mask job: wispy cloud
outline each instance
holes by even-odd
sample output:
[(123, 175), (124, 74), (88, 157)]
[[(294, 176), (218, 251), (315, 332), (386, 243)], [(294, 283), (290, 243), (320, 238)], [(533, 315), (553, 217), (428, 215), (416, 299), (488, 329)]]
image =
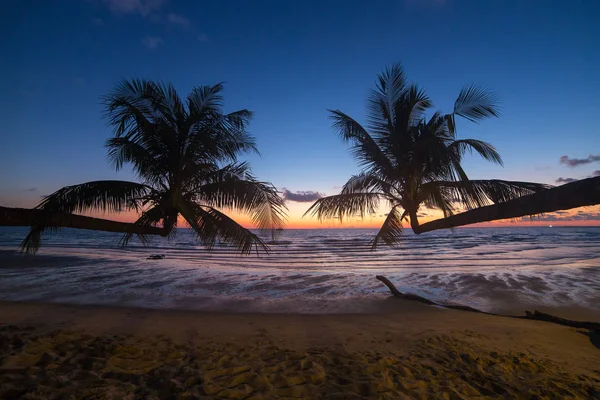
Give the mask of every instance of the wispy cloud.
[(165, 2), (165, 0), (102, 0), (109, 8), (113, 13), (122, 14), (139, 14), (143, 16), (146, 16), (153, 12), (160, 10), (160, 9)]
[(536, 216), (534, 220), (554, 222), (564, 221), (595, 221), (600, 220), (600, 212), (591, 208), (589, 211), (584, 211), (580, 210), (576, 213), (563, 212), (559, 211), (551, 213)]
[(177, 25), (184, 28), (189, 28), (190, 26), (190, 21), (186, 18), (180, 15), (173, 13), (169, 13), (166, 18), (167, 22), (171, 24)]
[(37, 187), (33, 187), (25, 189), (26, 192), (34, 192), (38, 190)]
[(560, 158), (560, 163), (568, 165), (570, 167), (574, 167), (591, 163), (600, 161), (600, 155), (589, 155), (587, 158), (583, 159), (569, 158), (569, 157), (565, 155)]
[(202, 33), (198, 35), (198, 41), (202, 43), (207, 43), (209, 40), (208, 36), (206, 34)]
[(556, 179), (556, 183), (561, 184), (567, 183), (571, 183), (576, 181), (579, 179), (572, 178), (568, 178), (558, 177), (560, 178)]
[(93, 18), (92, 19), (92, 23), (96, 26), (100, 27), (105, 25), (105, 24), (104, 20), (100, 18), (95, 17)]
[(302, 191), (292, 192), (285, 188), (282, 189), (283, 196), (286, 201), (303, 202), (312, 202), (317, 200), (323, 197), (324, 195), (318, 192), (312, 191)]
[(163, 44), (164, 40), (160, 37), (154, 36), (149, 36), (145, 38), (144, 38), (142, 42), (146, 47), (150, 49), (154, 49)]

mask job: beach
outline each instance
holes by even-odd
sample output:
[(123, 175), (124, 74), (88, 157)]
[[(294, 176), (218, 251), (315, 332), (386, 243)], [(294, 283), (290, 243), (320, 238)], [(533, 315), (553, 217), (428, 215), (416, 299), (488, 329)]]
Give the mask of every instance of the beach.
[[(66, 230), (49, 237), (35, 257), (18, 254), (19, 230), (0, 229), (0, 398), (173, 399), (278, 399), (282, 398), (393, 399), (455, 399), (524, 398), (529, 399), (600, 398), (600, 336), (599, 332), (542, 322), (448, 309), (395, 298), (374, 275), (385, 275), (403, 292), (412, 292), (441, 303), (459, 304), (508, 315), (524, 315), (526, 310), (537, 310), (573, 320), (600, 322), (599, 298), (600, 292), (598, 229), (568, 228), (562, 229), (460, 230), (419, 237), (408, 235), (403, 246), (372, 252), (366, 248), (371, 230), (291, 231), (271, 244), (271, 255), (239, 256), (224, 246), (209, 253), (183, 234), (173, 242), (154, 242), (147, 246), (117, 247), (118, 235)], [(164, 259), (147, 259), (152, 254), (163, 254)]]
[(0, 303), (0, 338), (1, 342), (0, 393), (1, 398), (116, 398), (248, 399), (315, 398), (360, 399), (375, 398), (404, 399), (543, 398), (600, 398), (600, 343), (598, 333), (543, 322), (519, 320), (446, 309), (390, 298), (378, 313), (366, 314), (322, 315), (229, 313), (27, 303)]

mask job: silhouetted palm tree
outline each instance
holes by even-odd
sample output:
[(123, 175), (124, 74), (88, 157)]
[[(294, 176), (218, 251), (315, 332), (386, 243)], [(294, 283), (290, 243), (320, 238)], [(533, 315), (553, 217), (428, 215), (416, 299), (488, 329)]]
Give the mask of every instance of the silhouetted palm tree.
[(339, 110), (330, 111), (334, 127), (343, 139), (351, 145), (351, 152), (363, 169), (361, 173), (350, 178), (339, 194), (319, 199), (306, 213), (311, 213), (321, 219), (336, 218), (342, 219), (358, 214), (362, 217), (375, 213), (380, 201), (386, 201), (391, 208), (380, 230), (371, 243), (374, 249), (381, 240), (388, 245), (397, 242), (402, 232), (402, 221), (408, 218), (414, 233), (422, 233), (417, 215), (421, 206), (440, 209), (446, 217), (453, 214), (457, 204), (470, 209), (501, 202), (546, 189), (550, 186), (535, 183), (494, 180), (470, 180), (460, 164), (465, 153), (474, 151), (487, 160), (502, 165), (502, 159), (494, 147), (486, 142), (473, 139), (456, 139), (456, 121), (458, 116), (473, 122), (498, 115), (495, 95), (475, 86), (465, 87), (459, 94), (451, 114), (435, 112), (427, 119), (426, 112), (432, 108), (432, 103), (424, 91), (414, 84), (407, 84), (402, 66), (396, 64), (379, 75), (376, 89), (372, 91), (368, 99), (367, 120), (366, 128)]
[[(123, 245), (136, 233), (144, 240), (144, 233), (153, 234), (160, 225), (164, 236), (174, 235), (178, 223), (178, 216), (182, 216), (203, 244), (212, 247), (218, 239), (233, 244), (242, 252), (247, 253), (253, 248), (266, 250), (266, 246), (258, 236), (223, 213), (222, 209), (232, 209), (248, 213), (257, 227), (264, 230), (280, 230), (284, 222), (285, 204), (275, 188), (269, 183), (261, 182), (251, 175), (249, 164), (237, 161), (240, 154), (257, 151), (253, 137), (248, 134), (247, 126), (252, 114), (246, 109), (227, 114), (223, 112), (222, 84), (197, 87), (184, 99), (180, 98), (172, 85), (142, 80), (122, 81), (108, 96), (103, 98), (109, 123), (114, 129), (114, 136), (106, 141), (109, 159), (118, 171), (129, 162), (141, 182), (113, 181), (96, 181), (65, 187), (46, 197), (36, 208), (49, 213), (76, 213), (96, 210), (114, 212), (133, 209), (141, 214), (135, 225), (149, 229), (124, 230)], [(22, 245), (24, 250), (34, 252), (39, 246), (41, 233), (58, 225), (42, 220), (33, 225)], [(90, 224), (90, 229), (102, 229), (102, 223)]]

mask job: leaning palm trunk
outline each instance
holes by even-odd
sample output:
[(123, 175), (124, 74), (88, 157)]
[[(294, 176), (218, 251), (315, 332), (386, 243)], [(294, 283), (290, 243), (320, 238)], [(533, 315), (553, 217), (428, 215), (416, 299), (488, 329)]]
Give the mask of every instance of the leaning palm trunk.
[(55, 212), (49, 212), (38, 209), (10, 208), (0, 206), (0, 226), (34, 226), (36, 225), (49, 226), (57, 228), (71, 228), (135, 234), (142, 235), (155, 235), (166, 236), (166, 232), (163, 228), (155, 226), (145, 226), (137, 224), (121, 222), (67, 213)]
[(445, 218), (429, 222), (422, 225), (412, 224), (413, 231), (418, 234), (440, 229), (445, 229), (483, 222), (522, 217), (585, 206), (600, 204), (600, 176), (581, 180), (504, 202), (471, 210)]

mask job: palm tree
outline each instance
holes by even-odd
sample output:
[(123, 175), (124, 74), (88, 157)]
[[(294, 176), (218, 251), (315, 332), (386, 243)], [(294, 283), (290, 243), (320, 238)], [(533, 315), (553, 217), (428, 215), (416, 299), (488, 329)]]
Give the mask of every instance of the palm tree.
[[(257, 151), (253, 137), (248, 134), (247, 127), (252, 115), (247, 109), (225, 114), (223, 110), (222, 84), (197, 87), (184, 99), (180, 98), (172, 85), (143, 80), (124, 80), (110, 94), (102, 98), (108, 121), (114, 130), (114, 137), (107, 140), (108, 158), (118, 171), (129, 162), (141, 182), (115, 181), (95, 181), (65, 187), (44, 198), (36, 208), (50, 215), (58, 213), (81, 213), (89, 211), (119, 212), (132, 209), (140, 214), (134, 225), (143, 229), (125, 228), (121, 244), (125, 246), (135, 233), (145, 242), (145, 233), (154, 234), (159, 227), (163, 236), (174, 236), (181, 215), (203, 244), (211, 248), (220, 240), (233, 244), (243, 253), (268, 249), (259, 236), (239, 224), (224, 213), (222, 209), (233, 209), (250, 214), (253, 222), (259, 229), (273, 232), (283, 227), (285, 216), (285, 203), (271, 183), (258, 181), (252, 174), (248, 163), (238, 161), (238, 155)], [(22, 245), (24, 251), (34, 252), (38, 249), (42, 231), (65, 225), (48, 218), (35, 221)], [(89, 229), (102, 229), (106, 225), (89, 223)]]
[(423, 232), (418, 220), (419, 209), (423, 206), (440, 209), (446, 218), (453, 215), (458, 205), (470, 210), (494, 203), (500, 203), (549, 188), (544, 184), (495, 180), (470, 180), (460, 164), (465, 152), (476, 152), (486, 160), (502, 165), (501, 157), (492, 145), (477, 139), (456, 139), (458, 117), (474, 122), (490, 117), (498, 117), (497, 101), (493, 93), (473, 85), (463, 88), (455, 102), (453, 112), (449, 114), (433, 112), (429, 118), (425, 115), (432, 107), (432, 102), (423, 90), (416, 85), (407, 83), (402, 66), (397, 63), (379, 75), (376, 87), (368, 97), (367, 120), (366, 128), (340, 110), (330, 110), (333, 125), (343, 140), (351, 145), (351, 152), (363, 171), (348, 180), (338, 195), (321, 198), (304, 213), (315, 215), (321, 220), (332, 218), (342, 219), (357, 215), (362, 217), (375, 213), (381, 201), (387, 202), (391, 208), (381, 228), (371, 243), (373, 249), (381, 242), (390, 245), (399, 241), (402, 231), (402, 221), (409, 219), (411, 227), (416, 234)]

